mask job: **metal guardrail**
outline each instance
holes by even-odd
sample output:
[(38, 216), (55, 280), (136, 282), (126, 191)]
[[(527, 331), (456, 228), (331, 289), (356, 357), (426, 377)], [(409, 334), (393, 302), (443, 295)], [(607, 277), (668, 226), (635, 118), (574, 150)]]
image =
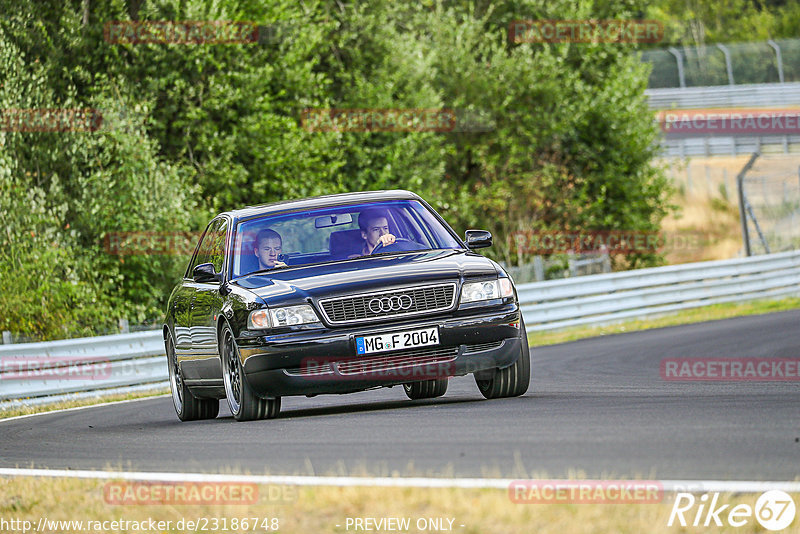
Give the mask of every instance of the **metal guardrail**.
[[(800, 82), (791, 83), (771, 83), (729, 86), (713, 86), (682, 88), (648, 89), (644, 92), (649, 97), (649, 107), (654, 110), (678, 110), (724, 108), (785, 108), (789, 106), (800, 106)], [(754, 136), (708, 135), (681, 139), (661, 139), (662, 155), (678, 157), (749, 154), (756, 151), (767, 153), (800, 153), (800, 135), (772, 135)]]
[[(631, 318), (640, 318), (717, 303), (800, 294), (800, 251), (738, 259), (671, 266), (523, 284), (517, 287), (528, 331), (552, 330), (572, 326), (611, 323)], [(161, 331), (155, 330), (128, 334), (0, 346), (0, 399), (15, 399), (50, 398), (85, 392), (132, 390), (150, 384), (163, 387), (168, 377)]]
[(751, 154), (756, 151), (766, 154), (795, 154), (800, 153), (800, 135), (778, 135), (757, 137), (741, 136), (716, 136), (692, 137), (681, 139), (661, 139), (661, 155), (678, 157), (728, 155), (738, 155)]
[(4, 345), (0, 346), (0, 400), (62, 395), (79, 392), (101, 390), (146, 384), (161, 385), (168, 379), (163, 340), (160, 330), (132, 333), (44, 342)]
[(800, 105), (800, 81), (790, 83), (769, 83), (731, 86), (711, 86), (682, 88), (646, 89), (644, 94), (648, 97), (650, 109), (655, 110), (720, 108), (736, 108), (783, 107)]
[(738, 259), (696, 263), (582, 277), (570, 279), (525, 284), (517, 286), (524, 319), (529, 332), (559, 329), (574, 326), (608, 324), (634, 318), (641, 318), (713, 304), (800, 294), (800, 250)]

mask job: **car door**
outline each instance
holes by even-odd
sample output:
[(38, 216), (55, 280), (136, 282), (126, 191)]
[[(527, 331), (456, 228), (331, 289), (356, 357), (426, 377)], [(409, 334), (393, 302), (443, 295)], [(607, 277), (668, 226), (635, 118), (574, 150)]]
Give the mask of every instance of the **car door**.
[(212, 221), (200, 238), (185, 272), (181, 284), (176, 290), (172, 299), (172, 311), (174, 319), (175, 347), (177, 359), (183, 370), (184, 377), (186, 377), (186, 362), (190, 362), (187, 367), (191, 368), (192, 349), (192, 306), (196, 291), (196, 284), (192, 277), (192, 273), (195, 266), (207, 262), (210, 255), (211, 240), (205, 239), (212, 225), (216, 224), (216, 221)]
[[(187, 379), (210, 380), (221, 379), (221, 375), (216, 328), (216, 319), (222, 305), (222, 297), (219, 292), (220, 282), (201, 282), (193, 281), (194, 292), (191, 308), (191, 330), (192, 348), (191, 369), (185, 369)], [(222, 273), (225, 263), (228, 223), (225, 218), (219, 218), (212, 222), (207, 231), (203, 241), (203, 255), (197, 265), (204, 263), (212, 263), (216, 272)]]
[(199, 378), (198, 374), (194, 347), (196, 334), (195, 329), (194, 303), (199, 284), (193, 278), (193, 271), (196, 266), (205, 263), (209, 263), (213, 241), (212, 235), (214, 229), (218, 228), (222, 220), (216, 219), (211, 221), (202, 235), (187, 269), (179, 292), (176, 296), (175, 310), (176, 324), (176, 346), (180, 345), (180, 350), (176, 351), (185, 379), (190, 382)]

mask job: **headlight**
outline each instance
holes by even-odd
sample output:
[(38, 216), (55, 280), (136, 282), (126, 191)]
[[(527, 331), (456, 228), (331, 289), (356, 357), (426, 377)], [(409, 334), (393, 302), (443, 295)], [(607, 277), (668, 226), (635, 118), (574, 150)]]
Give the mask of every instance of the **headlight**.
[(248, 319), (248, 327), (251, 329), (267, 329), (279, 326), (297, 325), (321, 322), (313, 309), (310, 305), (299, 305), (270, 309), (261, 309), (251, 312)]
[(310, 305), (305, 304), (301, 305), (270, 309), (269, 312), (272, 326), (278, 326), (297, 325), (320, 322), (318, 316)]
[(496, 299), (513, 296), (513, 288), (508, 278), (500, 278), (502, 279), (488, 281), (465, 283), (462, 288), (461, 303), (465, 303)]

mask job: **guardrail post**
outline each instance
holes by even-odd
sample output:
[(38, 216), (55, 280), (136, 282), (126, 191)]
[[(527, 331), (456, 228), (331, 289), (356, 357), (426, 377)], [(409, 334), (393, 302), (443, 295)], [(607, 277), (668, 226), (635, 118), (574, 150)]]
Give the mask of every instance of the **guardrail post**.
[(13, 342), (12, 338), (11, 333), (10, 331), (3, 331), (2, 334), (2, 338), (3, 344), (12, 344)]
[(721, 44), (715, 45), (722, 51), (725, 57), (726, 67), (729, 83), (729, 85), (734, 85), (734, 78), (732, 68), (732, 64), (729, 51), (725, 46)]
[(682, 54), (679, 50), (674, 47), (669, 47), (668, 51), (675, 56), (677, 63), (678, 72), (680, 87), (684, 88), (686, 87), (685, 76), (682, 58)]
[(745, 174), (748, 172), (753, 165), (755, 161), (761, 154), (757, 151), (752, 154), (750, 159), (737, 176), (737, 179), (736, 177), (739, 200), (739, 204), (740, 218), (742, 226), (742, 232), (745, 251), (745, 255), (749, 257), (752, 255), (751, 251), (748, 226), (747, 223), (747, 213), (745, 207), (746, 201), (744, 195), (743, 182)]
[(576, 262), (576, 258), (574, 253), (570, 251), (568, 254), (568, 265), (569, 277), (573, 277), (577, 276), (578, 272), (578, 268)]
[(772, 47), (775, 50), (777, 65), (779, 80), (780, 83), (785, 83), (784, 78), (784, 74), (782, 62), (782, 56), (781, 51), (779, 45), (775, 41), (771, 39), (767, 41), (768, 45)]
[(126, 319), (119, 319), (118, 323), (120, 331), (120, 333), (129, 333), (130, 331), (129, 325), (129, 321)]
[(602, 257), (602, 262), (601, 262), (603, 273), (608, 273), (612, 272), (612, 268), (611, 264), (610, 257), (607, 251), (605, 251)]
[(534, 277), (536, 281), (544, 281), (545, 277), (544, 270), (544, 265), (542, 257), (538, 255), (533, 258)]

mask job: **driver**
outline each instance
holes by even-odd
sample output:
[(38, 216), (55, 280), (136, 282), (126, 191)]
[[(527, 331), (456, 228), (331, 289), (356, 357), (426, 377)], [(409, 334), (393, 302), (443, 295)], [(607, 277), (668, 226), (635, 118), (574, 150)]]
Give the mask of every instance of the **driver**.
[(255, 242), (254, 253), (258, 260), (259, 264), (259, 270), (271, 269), (277, 267), (286, 267), (287, 264), (278, 260), (279, 255), (282, 254), (282, 238), (276, 231), (267, 228), (262, 230), (257, 234)]
[(370, 255), (379, 242), (385, 246), (395, 243), (396, 237), (389, 232), (388, 213), (386, 210), (373, 208), (362, 211), (359, 215), (358, 222), (364, 244), (361, 255)]

